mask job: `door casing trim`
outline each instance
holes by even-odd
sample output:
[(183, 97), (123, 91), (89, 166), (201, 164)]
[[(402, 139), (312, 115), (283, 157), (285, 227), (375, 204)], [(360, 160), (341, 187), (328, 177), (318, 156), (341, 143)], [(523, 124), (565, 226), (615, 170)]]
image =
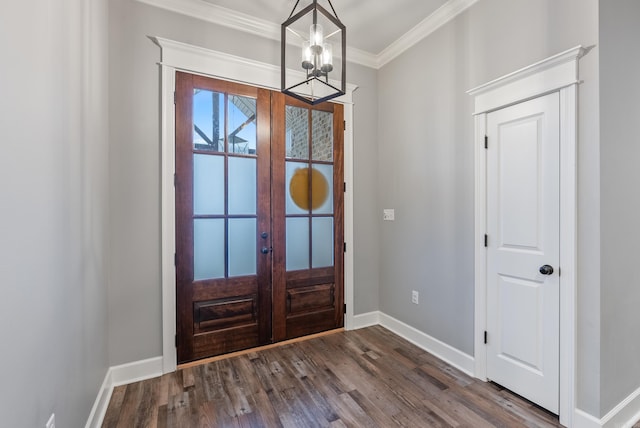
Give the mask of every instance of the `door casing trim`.
[[(174, 259), (176, 250), (175, 233), (175, 190), (174, 185), (175, 163), (175, 106), (174, 102), (175, 82), (175, 71), (182, 71), (279, 91), (280, 79), (280, 67), (224, 53), (159, 37), (148, 37), (161, 48), (161, 91), (160, 95), (161, 117), (161, 261), (162, 313), (162, 373), (174, 372), (177, 367), (177, 357), (175, 344), (176, 326), (176, 274)], [(345, 330), (353, 329), (354, 302), (353, 235), (353, 106), (352, 95), (358, 86), (348, 83), (346, 94), (332, 101), (344, 104), (344, 118), (346, 125), (344, 140), (344, 177), (346, 184), (346, 191), (344, 199), (344, 238), (350, 249), (345, 253), (344, 268), (344, 297), (347, 310), (345, 317)], [(303, 74), (289, 69), (290, 74)]]
[(576, 382), (575, 378), (576, 352), (577, 229), (577, 87), (579, 83), (579, 59), (587, 53), (588, 49), (578, 46), (468, 91), (474, 98), (475, 201), (475, 294), (474, 345), (475, 377), (486, 381), (486, 346), (484, 342), (484, 332), (487, 327), (487, 252), (484, 243), (484, 235), (487, 229), (487, 159), (485, 147), (486, 124), (487, 114), (492, 111), (555, 92), (559, 92), (560, 102), (560, 324), (560, 356), (559, 415), (561, 424), (571, 427), (576, 407)]

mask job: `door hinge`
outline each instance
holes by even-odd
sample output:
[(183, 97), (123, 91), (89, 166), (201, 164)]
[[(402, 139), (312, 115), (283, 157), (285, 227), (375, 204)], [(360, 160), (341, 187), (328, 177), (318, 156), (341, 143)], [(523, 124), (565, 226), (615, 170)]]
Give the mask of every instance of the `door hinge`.
[(484, 344), (487, 344), (488, 342), (488, 336), (487, 331), (484, 331)]
[(174, 266), (177, 266), (177, 253), (174, 253)]
[(173, 97), (173, 103), (176, 104), (176, 93), (174, 90)]
[(488, 247), (488, 236), (486, 233), (484, 236), (484, 247)]
[(347, 312), (347, 307), (346, 302), (343, 306), (343, 309), (345, 315)]
[(347, 246), (346, 241), (343, 245), (343, 250), (346, 254), (347, 248)]
[(178, 346), (178, 338), (177, 333), (174, 337), (175, 345), (176, 349)]
[(343, 121), (343, 130), (347, 131), (346, 130), (346, 121)]
[(346, 183), (347, 182), (342, 183), (344, 184), (344, 190), (342, 190), (346, 193), (347, 188)]
[(489, 136), (485, 135), (484, 140), (485, 149), (488, 149), (488, 137)]

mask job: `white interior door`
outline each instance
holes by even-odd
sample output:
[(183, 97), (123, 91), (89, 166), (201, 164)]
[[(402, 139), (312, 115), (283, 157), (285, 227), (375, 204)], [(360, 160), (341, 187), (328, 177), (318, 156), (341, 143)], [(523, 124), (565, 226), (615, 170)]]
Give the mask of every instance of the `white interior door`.
[(487, 114), (488, 151), (487, 156), (487, 224), (488, 238), (487, 271), (487, 378), (515, 392), (557, 414), (559, 407), (559, 170), (559, 94), (553, 93)]

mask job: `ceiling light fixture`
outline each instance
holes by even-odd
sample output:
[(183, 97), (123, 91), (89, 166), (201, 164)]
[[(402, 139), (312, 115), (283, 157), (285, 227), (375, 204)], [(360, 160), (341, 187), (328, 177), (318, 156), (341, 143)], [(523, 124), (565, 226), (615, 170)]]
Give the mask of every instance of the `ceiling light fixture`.
[[(346, 88), (346, 28), (339, 19), (330, 0), (327, 0), (332, 12), (331, 14), (314, 0), (307, 6), (296, 13), (300, 0), (297, 0), (288, 19), (282, 24), (281, 43), (281, 92), (313, 105), (344, 95)], [(294, 65), (294, 69), (302, 68), (304, 75), (300, 79), (300, 73), (292, 73), (287, 70), (287, 64)], [(333, 45), (340, 45), (340, 52), (334, 52)], [(339, 54), (338, 58), (334, 58), (334, 53)]]

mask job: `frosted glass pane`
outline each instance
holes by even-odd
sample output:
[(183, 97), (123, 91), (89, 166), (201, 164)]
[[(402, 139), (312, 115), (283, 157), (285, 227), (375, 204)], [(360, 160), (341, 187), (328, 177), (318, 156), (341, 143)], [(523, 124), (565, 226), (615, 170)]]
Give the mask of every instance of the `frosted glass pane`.
[(286, 214), (309, 214), (308, 175), (308, 163), (294, 162), (286, 161), (286, 179), (285, 183), (286, 203)]
[(309, 268), (309, 218), (286, 218), (286, 270), (289, 271), (305, 269)]
[(256, 188), (257, 184), (256, 171), (256, 159), (246, 158), (239, 158), (230, 156), (228, 160), (228, 213), (231, 215), (256, 215), (256, 206), (257, 192)]
[(286, 106), (286, 158), (305, 159), (309, 159), (308, 113), (308, 109), (290, 106)]
[(228, 246), (229, 262), (228, 277), (248, 275), (255, 275), (257, 271), (256, 264), (256, 239), (257, 234), (256, 225), (256, 219), (228, 219), (228, 225), (229, 231), (228, 235), (229, 239)]
[(224, 151), (224, 125), (225, 121), (224, 114), (224, 94), (196, 88), (194, 89), (193, 104), (193, 141), (194, 149), (199, 150)]
[(256, 154), (256, 99), (234, 95), (229, 95), (228, 116), (228, 134), (229, 153)]
[(331, 217), (312, 218), (312, 267), (315, 268), (333, 266), (334, 244), (333, 235), (334, 237), (333, 222), (333, 218)]
[(312, 212), (315, 214), (333, 214), (333, 166), (324, 164), (314, 164), (312, 167), (311, 181), (312, 179)]
[(193, 191), (194, 215), (220, 215), (224, 214), (224, 159), (222, 156), (201, 154), (194, 154), (193, 161), (193, 171), (194, 175), (193, 186)]
[(194, 219), (194, 280), (198, 280), (216, 278), (223, 278), (225, 275), (224, 263), (225, 265), (225, 223), (223, 219)]
[(333, 161), (333, 113), (330, 112), (318, 111), (313, 110), (312, 113), (312, 159), (320, 161)]

